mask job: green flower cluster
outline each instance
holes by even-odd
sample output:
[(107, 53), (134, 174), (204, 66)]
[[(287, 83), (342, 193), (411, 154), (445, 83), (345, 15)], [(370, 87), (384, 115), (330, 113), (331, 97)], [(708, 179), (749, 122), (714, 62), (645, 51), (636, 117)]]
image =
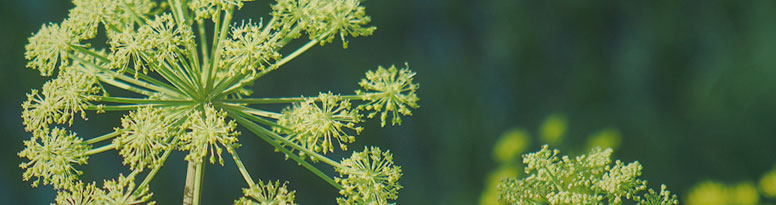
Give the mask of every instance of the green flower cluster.
[(397, 182), (401, 176), (401, 167), (393, 165), (393, 159), (392, 155), (389, 151), (383, 152), (377, 147), (366, 148), (361, 152), (354, 152), (351, 157), (342, 161), (343, 167), (338, 168), (337, 170), (342, 178), (334, 178), (344, 187), (340, 192), (344, 197), (336, 199), (339, 204), (387, 204), (389, 200), (395, 200), (398, 196), (398, 189), (404, 188)]
[(294, 205), (295, 191), (289, 191), (286, 187), (287, 182), (282, 185), (281, 186), (279, 181), (265, 183), (260, 181), (256, 184), (255, 184), (249, 188), (243, 189), (243, 192), (245, 196), (235, 201), (235, 204), (244, 205), (251, 205), (255, 204), (266, 205)]
[(618, 160), (611, 166), (611, 149), (605, 149), (595, 148), (586, 155), (580, 155), (573, 159), (566, 156), (558, 156), (559, 150), (551, 150), (545, 144), (540, 151), (523, 155), (523, 162), (526, 166), (525, 171), (528, 176), (522, 179), (510, 178), (505, 179), (499, 186), (500, 192), (499, 201), (508, 204), (548, 203), (553, 204), (622, 204), (624, 199), (632, 200), (640, 204), (677, 204), (676, 195), (671, 194), (663, 184), (659, 193), (650, 188), (642, 197), (641, 193), (647, 189), (647, 182), (640, 178), (642, 167), (638, 161), (626, 164)]
[[(238, 127), (244, 128), (276, 150), (338, 189), (343, 197), (336, 200), (342, 204), (365, 203), (386, 203), (397, 198), (401, 171), (393, 162), (391, 154), (373, 146), (338, 163), (325, 155), (335, 151), (334, 144), (345, 151), (361, 132), (362, 111), (370, 111), (366, 118), (372, 118), (381, 112), (381, 125), (385, 125), (389, 113), (393, 115), (392, 125), (402, 123), (398, 115), (411, 115), (411, 108), (418, 108), (417, 85), (412, 82), (415, 74), (406, 67), (398, 70), (395, 66), (368, 71), (359, 84), (362, 89), (350, 94), (321, 93), (316, 97), (251, 97), (251, 85), (269, 72), (279, 69), (313, 47), (330, 43), (337, 35), (347, 48), (347, 37), (369, 36), (376, 31), (359, 0), (279, 0), (269, 3), (271, 20), (255, 22), (250, 19), (235, 24), (232, 17), (248, 0), (114, 0), (73, 0), (74, 6), (62, 22), (45, 24), (28, 39), (25, 55), (28, 67), (51, 79), (39, 89), (31, 90), (22, 106), (25, 130), (32, 135), (18, 156), (27, 160), (19, 166), (24, 169), (23, 180), (32, 180), (32, 186), (51, 185), (58, 191), (56, 204), (128, 204), (153, 203), (150, 183), (173, 151), (185, 152), (188, 165), (184, 200), (185, 204), (200, 204), (204, 165), (216, 163), (224, 167), (224, 155), (230, 154), (248, 188), (236, 203), (293, 204), (294, 193), (278, 183), (255, 183), (238, 154), (241, 136)], [(98, 187), (96, 182), (83, 182), (78, 166), (87, 164), (89, 156), (115, 149), (131, 174), (122, 173)], [(122, 114), (121, 124), (101, 136), (82, 137), (66, 128), (91, 117), (104, 118), (107, 111)], [(339, 177), (328, 176), (317, 167), (320, 161), (339, 172)], [(294, 40), (308, 41), (290, 53), (280, 52)], [(99, 48), (92, 43), (104, 34), (105, 46)], [(271, 110), (269, 104), (286, 104), (285, 109)], [(309, 40), (299, 38), (307, 35)]]

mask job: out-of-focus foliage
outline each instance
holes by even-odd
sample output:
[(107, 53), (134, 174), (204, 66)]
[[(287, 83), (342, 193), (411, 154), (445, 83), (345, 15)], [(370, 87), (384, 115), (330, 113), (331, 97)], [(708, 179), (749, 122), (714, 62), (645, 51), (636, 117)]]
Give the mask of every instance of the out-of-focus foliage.
[(544, 142), (551, 145), (556, 145), (562, 141), (567, 128), (567, 121), (565, 116), (556, 113), (551, 115), (546, 118), (540, 129), (540, 139)]
[(757, 184), (749, 181), (745, 181), (732, 184), (724, 183), (712, 180), (707, 180), (700, 182), (692, 187), (686, 197), (685, 203), (690, 205), (701, 204), (705, 205), (728, 204), (761, 204), (761, 199), (765, 199), (765, 202), (776, 198), (776, 168), (764, 173)]
[(776, 167), (768, 172), (761, 178), (759, 182), (759, 186), (761, 193), (767, 197), (774, 199), (776, 199)]
[(524, 130), (517, 128), (513, 128), (504, 133), (494, 145), (493, 152), (493, 160), (499, 164), (497, 168), (489, 173), (485, 179), (484, 184), (484, 188), (480, 197), (479, 203), (485, 205), (491, 205), (498, 204), (498, 193), (497, 186), (505, 177), (516, 177), (521, 175), (522, 170), (522, 166), (519, 161), (519, 157), (526, 149), (530, 144), (531, 140), (531, 136)]
[(515, 160), (515, 158), (520, 156), (520, 155), (530, 144), (530, 135), (524, 130), (517, 128), (513, 128), (502, 135), (494, 145), (493, 152), (493, 158), (496, 162), (503, 163), (509, 162)]
[(611, 128), (605, 128), (589, 136), (587, 140), (587, 149), (592, 149), (596, 147), (608, 147), (613, 149), (617, 149), (620, 145), (622, 140), (620, 133), (617, 129)]
[(750, 182), (745, 182), (729, 185), (714, 181), (704, 181), (694, 186), (689, 192), (684, 202), (689, 205), (713, 205), (736, 204), (740, 204), (744, 205), (749, 204), (758, 204), (759, 200), (759, 195), (754, 184)]

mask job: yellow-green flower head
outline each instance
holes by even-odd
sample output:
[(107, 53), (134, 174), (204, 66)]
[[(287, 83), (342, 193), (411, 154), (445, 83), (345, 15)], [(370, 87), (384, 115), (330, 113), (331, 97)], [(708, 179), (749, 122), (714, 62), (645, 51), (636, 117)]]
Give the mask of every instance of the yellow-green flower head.
[(600, 181), (595, 183), (596, 188), (602, 190), (611, 195), (610, 199), (612, 199), (614, 203), (621, 203), (621, 198), (625, 197), (630, 200), (637, 191), (646, 189), (646, 182), (637, 178), (637, 177), (641, 175), (642, 166), (637, 161), (626, 165), (621, 162), (618, 159), (613, 167), (606, 167), (607, 172), (602, 177)]
[(293, 205), (295, 197), (295, 191), (288, 191), (286, 186), (287, 182), (281, 185), (279, 181), (263, 183), (260, 179), (259, 182), (243, 190), (244, 196), (234, 202), (235, 205), (252, 205), (256, 204), (263, 205)]
[(558, 157), (559, 150), (550, 150), (545, 144), (540, 151), (523, 155), (523, 161), (525, 165), (525, 172), (529, 175), (522, 179), (508, 178), (499, 185), (500, 194), (499, 201), (506, 204), (527, 204), (539, 202), (547, 202), (551, 204), (599, 204), (603, 203), (616, 204), (621, 204), (623, 198), (631, 200), (635, 202), (651, 204), (676, 204), (676, 196), (670, 194), (663, 185), (659, 194), (650, 188), (643, 197), (638, 194), (647, 189), (647, 181), (638, 178), (641, 174), (641, 165), (637, 162), (625, 164), (618, 160), (611, 166), (611, 149), (605, 149), (595, 148), (586, 155), (581, 155), (572, 160), (567, 156)]
[(81, 119), (86, 119), (84, 110), (87, 106), (86, 102), (95, 99), (92, 95), (100, 91), (98, 87), (94, 85), (96, 81), (94, 77), (82, 73), (74, 69), (66, 69), (56, 78), (44, 84), (42, 92), (35, 90), (27, 94), (28, 100), (24, 102), (22, 106), (24, 110), (22, 114), (26, 131), (35, 131), (45, 127), (52, 123), (65, 124), (72, 124), (74, 115), (80, 111)]
[(62, 190), (58, 191), (57, 195), (55, 200), (57, 205), (94, 205), (98, 204), (97, 201), (98, 198), (105, 194), (101, 189), (97, 188), (94, 182), (86, 184), (79, 180), (70, 190)]
[(74, 134), (60, 128), (55, 128), (48, 131), (43, 131), (32, 138), (23, 142), (26, 148), (17, 154), (18, 156), (30, 160), (27, 162), (23, 162), (19, 166), (26, 171), (23, 174), (23, 178), (26, 182), (34, 177), (37, 178), (31, 185), (35, 188), (42, 179), (44, 185), (50, 184), (57, 188), (69, 188), (73, 185), (72, 182), (75, 181), (82, 172), (76, 169), (73, 164), (86, 164), (88, 157), (85, 153), (90, 149), (90, 146), (84, 144), (82, 139), (78, 137)]
[[(326, 153), (333, 150), (333, 142), (332, 138), (336, 139), (341, 150), (347, 150), (346, 143), (351, 143), (355, 141), (355, 137), (346, 133), (344, 129), (349, 129), (355, 131), (357, 135), (364, 129), (355, 125), (361, 121), (360, 116), (356, 109), (351, 109), (351, 105), (349, 100), (342, 100), (340, 96), (329, 93), (320, 93), (318, 97), (314, 98), (310, 98), (303, 102), (294, 104), (293, 107), (284, 109), (281, 116), (278, 120), (278, 124), (291, 130), (291, 136), (292, 140), (300, 143), (302, 147), (318, 152)], [(316, 102), (320, 102), (320, 106)]]
[(72, 50), (71, 46), (78, 46), (81, 39), (78, 34), (77, 34), (66, 20), (62, 25), (54, 23), (44, 24), (39, 31), (28, 39), (29, 43), (25, 47), (26, 50), (25, 57), (28, 61), (27, 67), (39, 70), (42, 76), (50, 76), (55, 71), (57, 67), (69, 64), (68, 53)]
[(105, 194), (98, 195), (97, 200), (97, 204), (115, 204), (128, 205), (145, 203), (152, 204), (156, 202), (147, 202), (154, 194), (150, 193), (147, 187), (140, 190), (135, 191), (135, 184), (134, 180), (136, 172), (134, 172), (127, 177), (122, 174), (119, 175), (118, 179), (104, 180), (103, 187)]
[(83, 29), (89, 33), (94, 33), (96, 36), (97, 29), (100, 23), (107, 25), (109, 25), (114, 22), (106, 23), (106, 17), (111, 15), (110, 14), (117, 6), (119, 1), (111, 1), (89, 0), (72, 0), (75, 7), (70, 10), (68, 15), (69, 19), (75, 20), (79, 26), (79, 28)]
[(215, 162), (215, 155), (217, 155), (219, 163), (223, 166), (223, 160), (221, 156), (223, 149), (222, 147), (228, 147), (234, 145), (239, 140), (235, 137), (240, 133), (235, 131), (236, 124), (233, 120), (228, 122), (225, 120), (226, 112), (216, 109), (209, 105), (204, 105), (204, 112), (200, 111), (195, 111), (189, 114), (188, 118), (183, 125), (189, 131), (181, 136), (181, 140), (184, 144), (180, 147), (183, 151), (188, 150), (189, 154), (184, 158), (188, 161), (201, 162), (203, 158), (210, 154), (209, 160), (211, 164)]
[(73, 0), (75, 7), (69, 11), (69, 15), (70, 19), (77, 19), (81, 24), (85, 30), (96, 30), (100, 22), (106, 27), (108, 32), (120, 31), (126, 29), (131, 29), (136, 17), (148, 14), (157, 6), (152, 0), (115, 0), (111, 1), (97, 0)]
[(676, 195), (671, 193), (664, 184), (661, 184), (661, 187), (660, 192), (657, 192), (652, 189), (649, 189), (647, 194), (642, 198), (640, 199), (639, 204), (657, 205), (658, 204), (664, 205), (667, 204), (678, 204), (678, 200)]
[[(122, 32), (110, 32), (108, 35), (111, 53), (108, 58), (111, 63), (111, 68), (116, 69), (127, 69), (131, 63), (134, 70), (140, 72), (147, 73), (149, 70), (147, 62), (153, 62), (154, 59), (152, 55), (154, 43), (154, 37), (151, 33), (151, 29), (147, 26), (142, 26), (136, 31), (131, 29), (127, 29)], [(130, 28), (133, 26), (127, 26)]]
[(170, 149), (169, 139), (172, 135), (172, 125), (173, 119), (170, 118), (168, 113), (164, 113), (162, 109), (154, 108), (150, 106), (146, 106), (130, 113), (122, 118), (122, 128), (120, 129), (121, 135), (113, 140), (119, 150), (119, 154), (124, 158), (123, 163), (130, 166), (133, 170), (137, 168), (142, 169), (146, 167), (151, 168), (160, 164), (161, 158), (160, 153), (164, 150)]
[(147, 25), (143, 26), (148, 28), (150, 37), (153, 42), (152, 46), (154, 50), (153, 53), (156, 58), (155, 61), (162, 61), (166, 58), (171, 59), (183, 58), (177, 53), (184, 53), (182, 46), (194, 46), (194, 35), (192, 32), (190, 27), (185, 25), (180, 26), (176, 23), (171, 14), (167, 13), (159, 14), (152, 20), (147, 22)]
[(383, 111), (380, 115), (381, 123), (384, 127), (389, 111), (392, 115), (391, 125), (401, 124), (400, 113), (405, 116), (412, 114), (409, 108), (419, 108), (417, 102), (419, 99), (415, 93), (420, 84), (413, 84), (412, 80), (416, 73), (409, 70), (407, 63), (404, 68), (400, 70), (393, 65), (387, 70), (380, 65), (376, 71), (367, 71), (366, 78), (361, 80), (359, 84), (364, 90), (357, 90), (356, 94), (361, 96), (363, 100), (369, 101), (369, 103), (359, 106), (359, 109), (372, 110), (366, 117), (370, 118), (374, 117), (378, 112)]
[(222, 55), (221, 67), (228, 68), (228, 72), (232, 75), (239, 73), (245, 73), (249, 71), (263, 71), (266, 66), (271, 64), (271, 61), (279, 60), (281, 56), (277, 51), (278, 47), (277, 42), (280, 36), (273, 33), (266, 32), (262, 32), (262, 25), (254, 23), (249, 21), (248, 23), (243, 23), (239, 26), (233, 27), (230, 33), (230, 38), (223, 42), (224, 44)]
[(189, 2), (189, 6), (195, 13), (196, 19), (212, 18), (213, 21), (217, 21), (214, 15), (218, 12), (230, 10), (232, 7), (239, 9), (243, 6), (243, 2), (252, 1), (254, 0), (194, 0)]
[(343, 43), (343, 47), (347, 49), (347, 41), (344, 36), (349, 35), (353, 37), (364, 36), (370, 36), (377, 28), (373, 26), (366, 26), (371, 20), (369, 16), (366, 16), (365, 8), (361, 6), (359, 0), (278, 0), (277, 4), (273, 5), (273, 11), (272, 15), (277, 18), (285, 24), (284, 29), (288, 29), (292, 25), (296, 24), (306, 32), (310, 39), (319, 39), (323, 45), (326, 42), (332, 42), (334, 36), (338, 33)]
[(23, 110), (22, 113), (23, 123), (25, 126), (25, 131), (35, 133), (39, 132), (44, 128), (48, 127), (48, 125), (53, 123), (55, 118), (60, 118), (56, 115), (61, 115), (60, 111), (59, 111), (57, 102), (52, 98), (46, 98), (40, 94), (38, 90), (32, 89), (30, 93), (27, 94), (27, 100), (22, 105)]
[(354, 152), (350, 158), (345, 159), (340, 163), (345, 167), (336, 169), (341, 178), (335, 178), (335, 181), (341, 184), (343, 188), (339, 193), (344, 196), (337, 199), (338, 204), (387, 204), (389, 200), (396, 200), (399, 189), (404, 188), (397, 182), (401, 176), (401, 168), (394, 165), (392, 156), (389, 151), (383, 152), (377, 147), (366, 148), (361, 152)]

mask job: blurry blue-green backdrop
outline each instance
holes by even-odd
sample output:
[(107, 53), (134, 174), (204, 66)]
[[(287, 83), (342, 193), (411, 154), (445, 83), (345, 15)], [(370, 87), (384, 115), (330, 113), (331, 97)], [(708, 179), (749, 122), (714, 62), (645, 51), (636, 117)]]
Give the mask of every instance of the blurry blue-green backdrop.
[[(665, 183), (682, 197), (694, 183), (704, 179), (730, 181), (755, 180), (776, 164), (776, 1), (686, 0), (619, 1), (611, 0), (579, 1), (575, 0), (368, 0), (363, 2), (378, 29), (373, 36), (352, 38), (348, 49), (343, 50), (338, 41), (323, 47), (317, 46), (290, 63), (256, 82), (254, 95), (267, 97), (314, 95), (321, 91), (352, 93), (366, 70), (407, 62), (416, 73), (421, 106), (399, 126), (381, 128), (376, 120), (367, 121), (363, 132), (350, 149), (374, 144), (391, 151), (404, 172), (398, 204), (474, 204), (478, 202), (486, 174), (496, 166), (490, 156), (495, 139), (509, 128), (521, 127), (534, 131), (549, 113), (563, 113), (568, 121), (566, 148), (585, 141), (583, 137), (603, 127), (616, 127), (622, 134), (622, 144), (615, 152), (615, 157), (628, 161), (638, 160), (646, 167), (642, 174), (653, 184)], [(21, 180), (20, 159), (15, 154), (23, 149), (22, 141), (31, 136), (23, 130), (20, 116), (22, 103), (31, 88), (40, 88), (45, 80), (34, 70), (25, 68), (24, 49), (28, 37), (45, 23), (62, 21), (72, 4), (64, 0), (2, 0), (0, 4), (0, 134), (0, 204), (45, 204), (53, 201), (55, 193), (49, 186), (33, 188)], [(280, 154), (243, 129), (240, 152), (253, 176), (267, 180), (289, 180), (300, 204), (334, 204), (337, 190)], [(206, 170), (204, 204), (227, 204), (239, 197), (243, 182), (233, 164), (228, 161), (224, 167), (211, 166)], [(151, 185), (155, 200), (162, 204), (180, 204), (186, 165), (180, 152), (171, 158)], [(102, 181), (127, 172), (121, 165), (118, 155), (114, 151), (91, 158), (82, 179)], [(96, 115), (91, 112), (89, 122), (77, 122), (73, 129), (83, 136), (93, 136), (120, 124), (119, 115)], [(236, 19), (266, 17), (271, 1), (257, 0), (246, 5)], [(328, 173), (334, 175), (329, 166), (319, 166)], [(528, 150), (539, 150), (535, 140)], [(338, 159), (348, 153), (337, 152), (333, 158)]]

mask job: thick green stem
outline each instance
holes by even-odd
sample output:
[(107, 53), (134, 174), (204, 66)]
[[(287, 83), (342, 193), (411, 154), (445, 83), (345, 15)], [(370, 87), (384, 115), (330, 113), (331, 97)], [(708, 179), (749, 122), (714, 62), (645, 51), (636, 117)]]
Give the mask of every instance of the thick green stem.
[(204, 165), (203, 162), (197, 162), (189, 161), (187, 171), (186, 180), (186, 184), (184, 190), (184, 194), (183, 205), (200, 205), (201, 190)]
[(197, 164), (196, 169), (196, 177), (194, 191), (194, 196), (193, 201), (194, 199), (194, 205), (198, 205), (201, 204), (202, 185), (203, 183), (204, 169), (205, 167), (203, 162), (201, 162)]

